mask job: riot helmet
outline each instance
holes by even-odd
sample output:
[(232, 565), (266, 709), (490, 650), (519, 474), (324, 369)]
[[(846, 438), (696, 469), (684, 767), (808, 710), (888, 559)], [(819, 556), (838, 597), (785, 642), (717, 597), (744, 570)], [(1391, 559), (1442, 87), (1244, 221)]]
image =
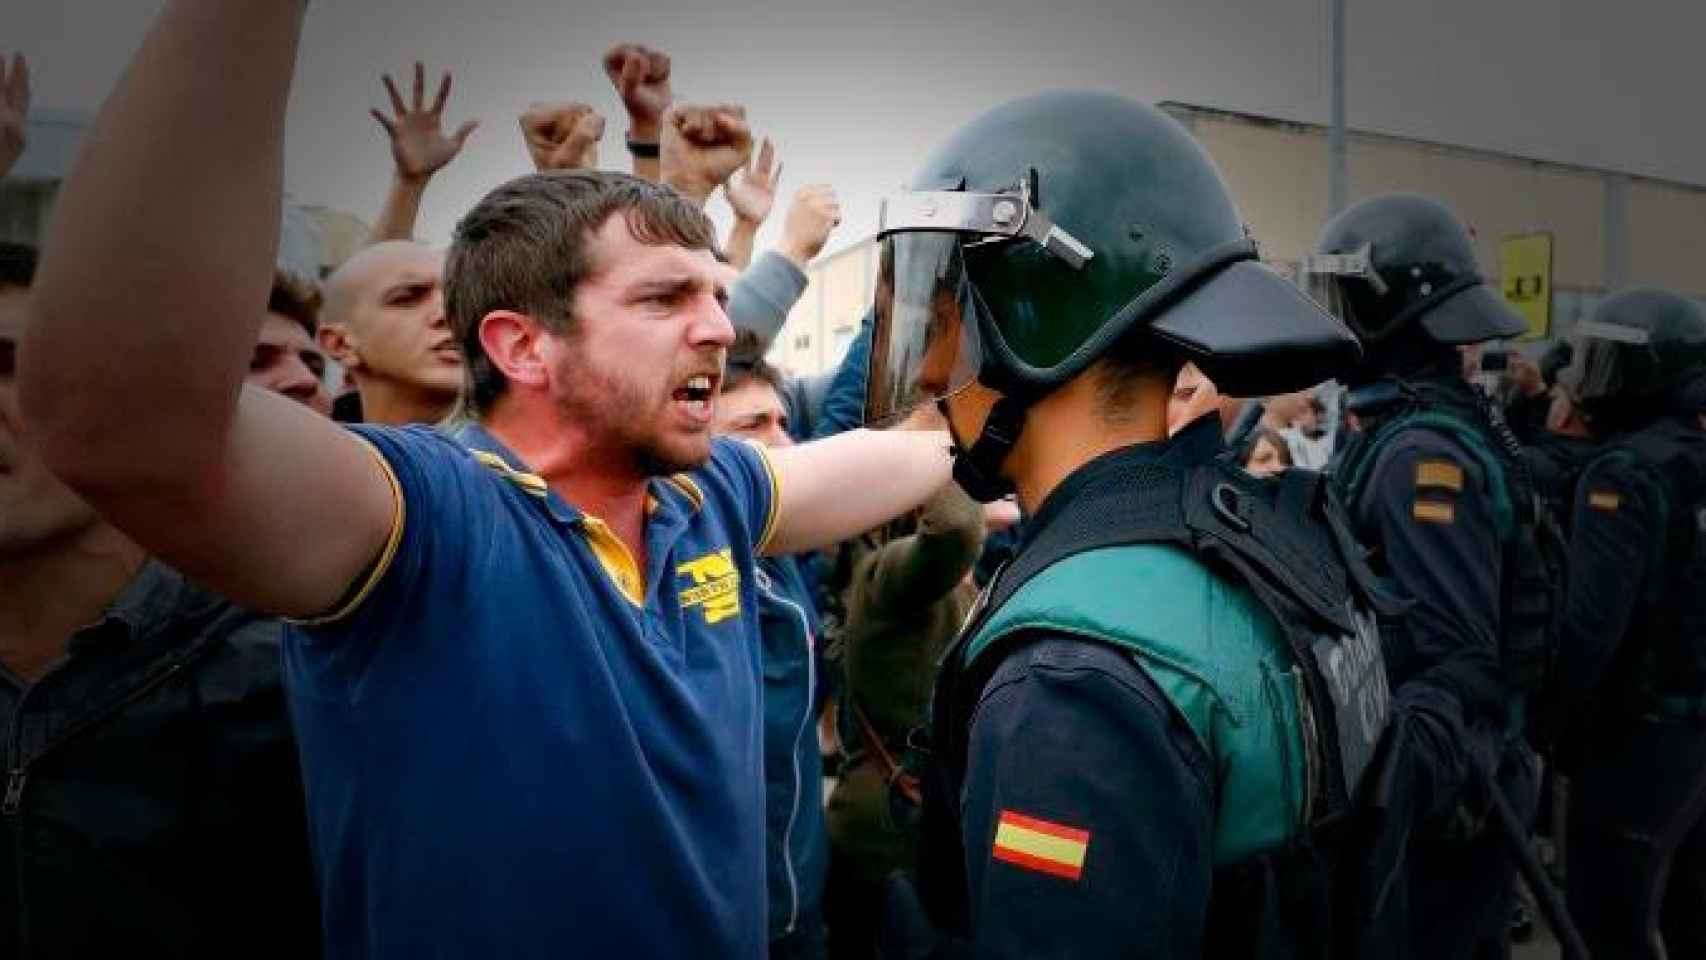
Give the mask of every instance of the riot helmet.
[(1697, 403), (1689, 398), (1700, 391), (1699, 381), (1706, 372), (1706, 314), (1691, 300), (1658, 288), (1632, 288), (1612, 295), (1600, 303), (1589, 319), (1579, 322), (1573, 332), (1575, 347), (1570, 365), (1560, 375), (1560, 382), (1588, 418), (1599, 426), (1628, 427), (1627, 421), (1645, 419), (1668, 411), (1685, 412)]
[(1526, 331), (1524, 321), (1485, 284), (1467, 231), (1446, 206), (1421, 195), (1397, 193), (1373, 197), (1356, 203), (1326, 223), (1313, 255), (1304, 259), (1302, 270), (1310, 295), (1344, 321), (1371, 351), (1386, 340), (1401, 338), (1412, 340), (1416, 327), (1431, 342), (1452, 347), (1517, 336)]
[(1196, 363), (1226, 394), (1259, 395), (1293, 390), (1329, 379), (1359, 356), (1359, 347), (1349, 331), (1261, 262), (1217, 170), (1189, 132), (1153, 107), (1108, 94), (1058, 91), (998, 106), (953, 135), (925, 164), (909, 190), (884, 198), (878, 230), (880, 250), (866, 408), (867, 423), (891, 421), (921, 404), (950, 396), (975, 381), (1002, 395), (975, 444), (956, 438), (956, 476), (971, 494), (985, 500), (1005, 491), (994, 476), (1022, 426), (1024, 408), (1077, 376), (1129, 335), (1148, 335), (1160, 350)]

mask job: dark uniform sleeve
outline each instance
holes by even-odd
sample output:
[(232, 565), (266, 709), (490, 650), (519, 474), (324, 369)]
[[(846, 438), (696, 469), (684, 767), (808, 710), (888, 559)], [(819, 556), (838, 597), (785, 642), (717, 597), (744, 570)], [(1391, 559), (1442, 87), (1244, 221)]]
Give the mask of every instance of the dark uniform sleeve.
[[(1426, 810), (1436, 814), (1454, 802), (1474, 762), (1490, 770), (1495, 738), (1467, 736), (1472, 727), (1488, 730), (1502, 721), (1507, 705), (1499, 658), (1502, 545), (1482, 473), (1454, 443), (1425, 434), (1395, 446), (1378, 466), (1363, 502), (1364, 530), (1373, 533), (1391, 575), (1409, 603), (1400, 637), (1385, 644), (1394, 685), (1393, 722), (1402, 733), (1414, 798)], [(1476, 759), (1469, 752), (1478, 746), (1489, 754)]]
[(1613, 657), (1641, 593), (1648, 581), (1649, 567), (1663, 537), (1662, 496), (1655, 484), (1632, 465), (1613, 461), (1589, 467), (1578, 483), (1572, 518), (1565, 613), (1558, 655), (1559, 686), (1566, 703), (1578, 700), (1592, 689)]
[(1045, 635), (1004, 662), (987, 686), (972, 723), (961, 809), (976, 956), (1029, 959), (1102, 957), (1199, 958), (1211, 884), (1214, 789), (1207, 756), (1181, 718), (1131, 656), (1112, 648)]

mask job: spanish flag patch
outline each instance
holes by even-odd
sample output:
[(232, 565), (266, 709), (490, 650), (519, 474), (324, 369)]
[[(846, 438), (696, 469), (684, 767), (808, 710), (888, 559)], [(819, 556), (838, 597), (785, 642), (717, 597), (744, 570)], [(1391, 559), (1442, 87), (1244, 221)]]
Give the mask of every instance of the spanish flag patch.
[(1091, 836), (1091, 832), (1004, 810), (1000, 814), (992, 852), (993, 858), (1024, 868), (1074, 881), (1080, 879)]
[(1464, 483), (1463, 472), (1459, 466), (1448, 461), (1422, 461), (1417, 464), (1416, 471), (1415, 486), (1419, 489), (1439, 489), (1457, 493), (1462, 492)]
[(1413, 516), (1416, 520), (1430, 523), (1445, 524), (1453, 524), (1455, 517), (1455, 507), (1453, 503), (1448, 502), (1417, 500), (1413, 506)]
[(1589, 507), (1595, 510), (1606, 512), (1616, 512), (1620, 509), (1621, 501), (1621, 496), (1618, 492), (1594, 490), (1589, 493)]

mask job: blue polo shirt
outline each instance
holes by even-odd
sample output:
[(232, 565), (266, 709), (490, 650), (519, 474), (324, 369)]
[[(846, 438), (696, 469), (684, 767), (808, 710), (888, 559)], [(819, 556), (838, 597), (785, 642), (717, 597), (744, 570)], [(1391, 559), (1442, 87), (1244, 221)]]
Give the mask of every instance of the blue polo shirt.
[(577, 511), (478, 425), (449, 436), (424, 428), (354, 428), (372, 445), (396, 482), (399, 514), (390, 544), (344, 610), (289, 631), (284, 659), (306, 782), (329, 954), (336, 957), (760, 957), (766, 948), (765, 806), (754, 553), (774, 522), (775, 478), (758, 447), (719, 439), (701, 469), (649, 482), (646, 571), (637, 571), (624, 546), (601, 521)]

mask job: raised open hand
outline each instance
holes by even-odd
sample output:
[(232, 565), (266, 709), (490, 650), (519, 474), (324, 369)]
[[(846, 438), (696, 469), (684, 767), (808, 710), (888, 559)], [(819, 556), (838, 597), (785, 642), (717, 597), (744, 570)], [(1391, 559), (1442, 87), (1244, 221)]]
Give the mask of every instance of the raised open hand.
[(0, 177), (7, 173), (23, 152), (26, 144), (25, 128), (31, 97), (30, 76), (27, 62), (22, 53), (14, 54), (9, 71), (2, 56), (0, 59)]
[(604, 55), (605, 72), (618, 93), (630, 118), (629, 136), (638, 141), (652, 141), (658, 136), (663, 115), (673, 102), (670, 80), (670, 58), (662, 52), (636, 44), (627, 43), (613, 46)]
[(536, 169), (540, 171), (595, 168), (598, 158), (598, 145), (605, 129), (605, 119), (587, 104), (578, 102), (534, 103), (519, 119), (521, 130)]
[(390, 137), (397, 175), (404, 180), (425, 180), (456, 157), (479, 121), (464, 122), (453, 134), (446, 136), (442, 124), (443, 113), (452, 85), (452, 75), (446, 70), (430, 107), (424, 106), (424, 66), (418, 60), (414, 66), (411, 101), (406, 105), (390, 75), (382, 76), (395, 115), (389, 119), (377, 108), (369, 111)]
[(738, 170), (723, 186), (724, 195), (738, 219), (756, 226), (764, 221), (772, 210), (777, 185), (781, 177), (782, 165), (774, 162), (775, 150), (767, 137), (763, 142), (754, 160)]
[(751, 135), (742, 106), (727, 104), (711, 106), (672, 105), (664, 114), (660, 141), (662, 182), (702, 204), (712, 191), (724, 182), (750, 159), (752, 147)]

